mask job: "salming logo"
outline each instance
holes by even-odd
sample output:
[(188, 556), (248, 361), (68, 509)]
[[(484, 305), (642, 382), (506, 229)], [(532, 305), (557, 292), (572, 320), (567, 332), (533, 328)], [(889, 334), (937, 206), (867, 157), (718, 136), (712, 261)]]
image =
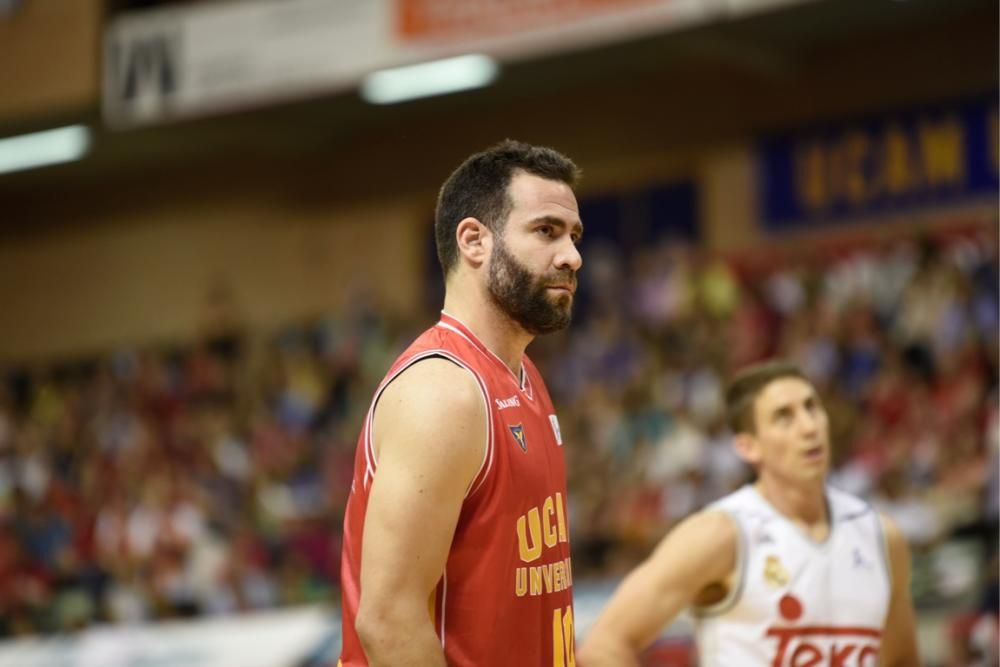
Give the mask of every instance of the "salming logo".
[(503, 410), (507, 408), (514, 407), (520, 407), (520, 403), (518, 398), (516, 395), (505, 399), (494, 399), (498, 410)]

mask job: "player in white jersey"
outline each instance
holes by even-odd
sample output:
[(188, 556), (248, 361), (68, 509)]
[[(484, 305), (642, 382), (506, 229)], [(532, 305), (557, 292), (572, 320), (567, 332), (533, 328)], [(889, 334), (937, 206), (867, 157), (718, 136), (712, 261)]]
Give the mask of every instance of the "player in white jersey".
[(586, 636), (578, 654), (580, 667), (623, 667), (640, 664), (638, 656), (682, 609), (690, 608), (696, 620), (698, 650), (702, 667), (916, 667), (919, 663), (909, 588), (910, 565), (907, 544), (897, 527), (861, 500), (826, 486), (830, 446), (827, 414), (814, 388), (794, 365), (779, 360), (747, 368), (734, 379), (725, 396), (737, 451), (757, 472), (757, 480), (684, 521), (667, 535), (651, 556), (625, 579)]

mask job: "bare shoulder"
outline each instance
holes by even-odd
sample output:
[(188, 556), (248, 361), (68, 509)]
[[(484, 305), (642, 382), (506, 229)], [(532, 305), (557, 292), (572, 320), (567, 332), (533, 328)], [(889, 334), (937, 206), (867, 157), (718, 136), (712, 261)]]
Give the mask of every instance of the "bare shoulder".
[(701, 547), (713, 549), (735, 548), (738, 541), (738, 529), (734, 520), (727, 512), (710, 508), (699, 512), (682, 521), (673, 532), (684, 539), (697, 543)]
[(878, 513), (879, 518), (887, 544), (890, 549), (907, 549), (908, 547), (905, 536), (895, 522), (882, 512)]
[(693, 515), (684, 520), (663, 539), (653, 556), (676, 566), (678, 560), (685, 562), (689, 567), (698, 569), (711, 580), (727, 576), (735, 566), (739, 541), (739, 531), (733, 518), (726, 512), (714, 509), (707, 509)]
[(903, 533), (891, 519), (880, 513), (879, 518), (883, 528), (891, 571), (891, 596), (885, 622), (879, 663), (888, 667), (909, 667), (921, 664), (918, 647), (915, 614), (910, 589), (911, 569), (909, 546)]
[(444, 409), (475, 409), (483, 404), (482, 393), (475, 378), (470, 371), (454, 362), (440, 357), (432, 357), (413, 364), (400, 373), (385, 389), (378, 405), (392, 404), (399, 402), (422, 404), (425, 409), (433, 409), (436, 404)]
[(441, 358), (429, 358), (414, 364), (405, 370), (384, 389), (376, 404), (372, 430), (373, 442), (377, 454), (387, 447), (395, 448), (397, 444), (406, 444), (408, 449), (431, 447), (435, 450), (454, 454), (464, 450), (471, 450), (470, 455), (482, 452), (485, 446), (487, 409), (483, 393), (476, 379), (470, 371), (449, 360)]
[(904, 534), (893, 520), (884, 514), (879, 513), (879, 518), (885, 538), (889, 561), (893, 572), (893, 581), (908, 581), (910, 565), (910, 547)]
[(889, 560), (895, 563), (901, 558), (909, 559), (910, 547), (906, 540), (906, 537), (893, 520), (879, 511), (878, 519), (882, 526), (882, 532), (885, 536), (885, 542), (889, 552)]
[(633, 614), (630, 610), (636, 606), (648, 608), (649, 612), (642, 612), (642, 619), (632, 618), (644, 629), (639, 633), (644, 640), (638, 643), (644, 645), (648, 633), (658, 632), (664, 623), (690, 604), (703, 604), (703, 596), (722, 591), (716, 598), (724, 596), (731, 574), (735, 571), (738, 547), (738, 530), (732, 519), (723, 512), (712, 509), (700, 512), (685, 519), (664, 537), (651, 555), (630, 574), (616, 594), (613, 611), (604, 613), (625, 617)]

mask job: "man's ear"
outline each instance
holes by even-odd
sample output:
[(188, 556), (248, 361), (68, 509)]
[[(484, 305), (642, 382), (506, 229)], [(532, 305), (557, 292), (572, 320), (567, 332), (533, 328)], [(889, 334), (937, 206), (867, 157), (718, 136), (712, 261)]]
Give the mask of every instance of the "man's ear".
[(753, 466), (757, 465), (761, 459), (760, 443), (756, 437), (752, 434), (742, 431), (734, 435), (733, 442), (733, 446), (738, 456), (745, 462)]
[(460, 255), (477, 267), (483, 264), (489, 256), (492, 246), (492, 234), (488, 227), (474, 217), (467, 217), (460, 221), (456, 229), (456, 241)]

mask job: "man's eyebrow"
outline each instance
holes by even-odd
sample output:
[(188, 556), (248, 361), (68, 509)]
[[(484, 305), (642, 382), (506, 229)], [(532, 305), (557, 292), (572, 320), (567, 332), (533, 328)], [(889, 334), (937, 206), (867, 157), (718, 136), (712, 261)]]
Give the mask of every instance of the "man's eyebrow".
[(778, 406), (771, 411), (771, 419), (773, 420), (783, 416), (788, 415), (792, 413), (793, 407), (791, 403), (785, 403)]
[[(794, 399), (783, 403), (772, 409), (771, 416), (772, 420), (787, 414), (791, 414), (794, 410), (796, 405), (800, 400)], [(801, 404), (806, 405), (810, 404), (815, 405), (820, 404), (819, 396), (816, 392), (812, 391), (801, 398)]]
[(578, 221), (568, 224), (565, 219), (556, 216), (544, 215), (529, 221), (529, 224), (547, 223), (562, 228), (566, 228), (567, 226), (571, 226), (573, 231), (577, 231), (578, 235), (582, 236), (584, 229), (582, 222)]

